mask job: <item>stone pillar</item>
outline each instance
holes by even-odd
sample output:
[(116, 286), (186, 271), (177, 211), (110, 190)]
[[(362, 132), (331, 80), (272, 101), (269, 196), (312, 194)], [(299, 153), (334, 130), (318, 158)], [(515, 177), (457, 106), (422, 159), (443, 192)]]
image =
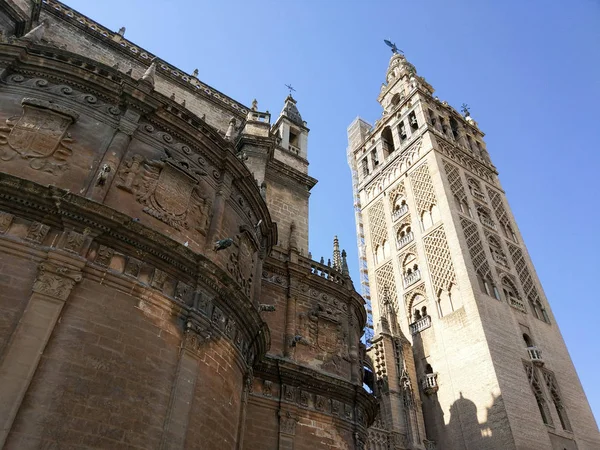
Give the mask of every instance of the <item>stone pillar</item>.
[(293, 450), (294, 446), (296, 423), (298, 422), (298, 418), (295, 412), (289, 411), (283, 411), (279, 410), (279, 445), (278, 450)]
[(172, 450), (184, 448), (187, 431), (190, 412), (194, 396), (198, 374), (198, 358), (197, 351), (203, 338), (191, 329), (187, 329), (184, 335), (180, 352), (176, 375), (174, 381), (168, 410), (166, 416), (163, 431), (163, 436), (160, 448), (162, 450)]
[(292, 356), (292, 346), (296, 332), (296, 308), (297, 294), (296, 289), (292, 287), (292, 280), (288, 280), (290, 286), (289, 286), (287, 295), (286, 310), (285, 335), (284, 356), (288, 358)]
[(103, 202), (105, 197), (122, 161), (131, 140), (131, 137), (137, 126), (140, 116), (135, 112), (131, 110), (127, 110), (125, 114), (121, 119), (118, 127), (99, 165), (96, 173), (90, 184), (86, 196), (98, 202)]
[(237, 446), (238, 450), (243, 450), (244, 434), (246, 426), (246, 416), (248, 400), (249, 395), (252, 391), (253, 373), (253, 369), (249, 368), (248, 372), (245, 376), (244, 380), (244, 384), (242, 396), (240, 416), (240, 420), (238, 425)]
[(45, 261), (40, 264), (38, 275), (34, 282), (31, 296), (19, 323), (12, 336), (4, 357), (0, 365), (0, 421), (0, 449), (5, 442), (24, 397), (64, 305), (76, 283), (82, 279), (81, 270), (86, 262), (78, 261), (59, 253), (50, 253)]

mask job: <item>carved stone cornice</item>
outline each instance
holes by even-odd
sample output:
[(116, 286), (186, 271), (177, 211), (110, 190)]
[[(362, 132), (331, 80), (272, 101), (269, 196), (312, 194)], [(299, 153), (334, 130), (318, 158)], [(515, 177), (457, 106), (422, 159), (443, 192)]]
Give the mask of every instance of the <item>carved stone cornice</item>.
[(267, 355), (254, 368), (254, 376), (262, 381), (263, 386), (259, 392), (254, 392), (253, 395), (268, 398), (274, 398), (273, 390), (273, 384), (280, 384), (280, 401), (292, 407), (314, 410), (350, 421), (365, 429), (375, 420), (379, 405), (375, 397), (364, 390), (362, 386), (337, 377), (330, 376), (323, 372), (314, 370), (275, 356)]
[(174, 137), (180, 142), (185, 158), (209, 161), (213, 167), (210, 175), (218, 182), (227, 175), (231, 177), (247, 203), (257, 216), (252, 226), (262, 219), (261, 229), (267, 240), (266, 244), (269, 249), (276, 241), (269, 212), (251, 173), (244, 163), (237, 158), (232, 143), (224, 139), (219, 132), (203, 120), (158, 92), (140, 93), (137, 81), (113, 68), (80, 55), (48, 46), (36, 45), (26, 47), (0, 43), (0, 66), (9, 67), (2, 75), (2, 81), (15, 89), (23, 89), (44, 95), (41, 101), (58, 96), (64, 99), (70, 107), (84, 108), (97, 119), (118, 127), (120, 123), (128, 128), (123, 119), (122, 107), (142, 115), (155, 127), (163, 130), (168, 141), (161, 143), (169, 147)]
[(267, 165), (266, 178), (285, 183), (290, 186), (295, 187), (308, 195), (309, 191), (317, 184), (317, 180), (307, 174), (303, 173), (276, 159), (271, 159)]
[[(87, 262), (102, 270), (107, 270), (115, 253), (127, 256), (122, 275), (135, 280), (140, 273), (141, 261), (154, 267), (154, 275), (146, 286), (163, 293), (166, 276), (176, 281), (175, 292), (168, 295), (193, 317), (191, 294), (195, 286), (202, 287), (214, 306), (204, 312), (204, 320), (214, 321), (215, 331), (233, 340), (241, 355), (252, 355), (252, 360), (264, 354), (270, 345), (269, 329), (261, 319), (257, 304), (253, 304), (227, 272), (214, 264), (207, 256), (195, 252), (162, 234), (134, 221), (129, 217), (103, 205), (52, 186), (44, 186), (0, 172), (0, 205), (3, 229), (8, 231), (15, 215), (31, 222), (25, 242), (39, 246), (51, 228), (63, 229), (65, 220), (69, 228), (56, 243), (64, 250), (65, 258), (78, 258), (75, 251), (86, 237), (94, 237), (95, 260)], [(64, 300), (77, 279), (74, 273), (53, 270), (53, 266), (44, 266), (35, 288), (36, 292), (53, 295)], [(45, 223), (38, 222), (42, 216)]]
[(55, 298), (64, 301), (66, 301), (75, 284), (81, 280), (82, 276), (80, 270), (75, 270), (46, 261), (40, 264), (38, 274), (33, 284), (33, 292)]

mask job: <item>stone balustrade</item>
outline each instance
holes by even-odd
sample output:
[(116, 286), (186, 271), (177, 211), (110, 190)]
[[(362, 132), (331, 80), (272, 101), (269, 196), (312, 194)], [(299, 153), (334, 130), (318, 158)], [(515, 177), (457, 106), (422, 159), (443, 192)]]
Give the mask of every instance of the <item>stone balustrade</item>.
[(397, 249), (401, 249), (402, 248), (414, 240), (414, 236), (413, 232), (409, 232), (403, 236), (399, 239), (397, 241)]
[(412, 335), (413, 335), (417, 334), (431, 326), (431, 316), (427, 315), (409, 325), (410, 331)]
[(405, 288), (415, 283), (421, 279), (421, 275), (419, 270), (418, 269), (404, 277), (404, 286)]

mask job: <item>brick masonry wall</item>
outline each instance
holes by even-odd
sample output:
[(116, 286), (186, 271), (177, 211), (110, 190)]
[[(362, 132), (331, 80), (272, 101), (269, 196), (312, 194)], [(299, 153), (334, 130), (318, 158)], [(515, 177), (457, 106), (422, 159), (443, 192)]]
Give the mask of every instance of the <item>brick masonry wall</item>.
[(27, 258), (23, 255), (17, 256), (10, 253), (10, 248), (2, 247), (0, 251), (0, 354), (1, 356), (26, 306), (30, 293), (31, 287), (37, 271), (37, 262)]
[(18, 414), (6, 446), (10, 449), (38, 448), (45, 445), (78, 446), (121, 449), (158, 447), (174, 376), (179, 338), (150, 307), (141, 310), (139, 301), (135, 298), (89, 280), (85, 279), (75, 289), (53, 333)]
[(287, 249), (289, 245), (290, 233), (290, 227), (294, 222), (298, 249), (305, 257), (309, 252), (308, 244), (308, 192), (301, 194), (290, 187), (277, 182), (267, 180), (267, 202), (273, 221), (278, 224), (278, 245)]
[(227, 450), (236, 448), (237, 434), (239, 425), (243, 375), (242, 369), (236, 360), (235, 351), (230, 341), (223, 339), (216, 339), (204, 344), (199, 354), (199, 369), (201, 374), (197, 382), (194, 400), (191, 408), (186, 443), (186, 448), (210, 448)]

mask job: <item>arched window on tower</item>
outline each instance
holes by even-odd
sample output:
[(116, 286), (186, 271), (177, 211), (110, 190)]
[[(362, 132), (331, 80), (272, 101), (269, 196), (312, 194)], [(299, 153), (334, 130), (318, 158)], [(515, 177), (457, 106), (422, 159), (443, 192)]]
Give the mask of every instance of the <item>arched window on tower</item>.
[(450, 117), (450, 125), (452, 136), (456, 141), (459, 137), (458, 123), (454, 117)]
[(473, 197), (483, 202), (486, 202), (486, 198), (481, 189), (481, 187), (478, 181), (473, 178), (469, 177), (467, 179), (469, 191)]
[(453, 312), (463, 306), (462, 305), (457, 286), (451, 282), (446, 290), (440, 288), (437, 293), (437, 303), (438, 313), (440, 318)]
[(403, 195), (398, 195), (394, 201), (392, 216), (393, 220), (397, 220), (398, 219), (408, 212), (408, 206), (406, 200)]
[(390, 246), (388, 241), (386, 240), (384, 240), (382, 244), (382, 253), (383, 259), (387, 259), (390, 255)]
[(552, 419), (550, 413), (541, 384), (536, 367), (530, 362), (524, 362), (524, 366), (532, 392), (534, 396), (544, 424), (549, 425), (553, 425)]
[(491, 234), (488, 235), (488, 240), (490, 248), (490, 251), (495, 262), (496, 262), (508, 268), (508, 260), (502, 249), (500, 241), (496, 237)]
[(494, 221), (492, 220), (490, 212), (488, 209), (482, 206), (478, 206), (477, 209), (477, 213), (481, 223), (491, 229), (496, 230), (496, 225)]
[(481, 290), (489, 296), (497, 298), (499, 301), (500, 297), (497, 287), (494, 282), (490, 277), (483, 274), (477, 271), (477, 278), (480, 285)]
[(422, 230), (424, 231), (428, 229), (433, 225), (438, 222), (441, 218), (439, 212), (439, 210), (436, 204), (431, 204), (429, 210), (423, 211), (421, 215), (421, 222)]
[(512, 281), (507, 275), (502, 278), (502, 287), (504, 295), (509, 304), (514, 307), (518, 309), (525, 310), (525, 308), (521, 300), (517, 289), (515, 285)]
[(563, 429), (568, 431), (572, 430), (569, 419), (568, 418), (566, 412), (557, 383), (556, 379), (553, 373), (544, 369), (543, 376), (551, 398), (556, 410)]
[(381, 133), (381, 138), (383, 150), (384, 158), (386, 158), (395, 151), (392, 133), (390, 127), (386, 126)]
[(507, 223), (504, 223), (502, 227), (503, 233), (507, 238), (512, 240), (514, 242), (518, 242), (517, 239), (516, 235), (513, 230), (511, 226)]
[(406, 126), (403, 120), (399, 122), (398, 128), (398, 132), (400, 137), (400, 141), (403, 142), (407, 140), (408, 136)]
[(397, 249), (401, 249), (408, 244), (413, 241), (414, 237), (411, 227), (410, 223), (402, 224), (398, 230), (396, 238), (397, 238)]
[(413, 253), (409, 253), (409, 254), (405, 256), (402, 266), (404, 287), (406, 288), (420, 280), (421, 276), (417, 259)]
[(409, 123), (412, 130), (414, 131), (418, 130), (419, 126), (416, 116), (415, 112), (413, 110), (408, 116)]
[(472, 218), (472, 214), (470, 209), (467, 203), (466, 204), (466, 199), (462, 200), (457, 196), (455, 194), (454, 198), (460, 212), (467, 215)]
[(400, 103), (402, 99), (403, 96), (399, 93), (397, 93), (393, 95), (390, 101), (390, 108), (388, 109), (392, 110), (396, 108)]

